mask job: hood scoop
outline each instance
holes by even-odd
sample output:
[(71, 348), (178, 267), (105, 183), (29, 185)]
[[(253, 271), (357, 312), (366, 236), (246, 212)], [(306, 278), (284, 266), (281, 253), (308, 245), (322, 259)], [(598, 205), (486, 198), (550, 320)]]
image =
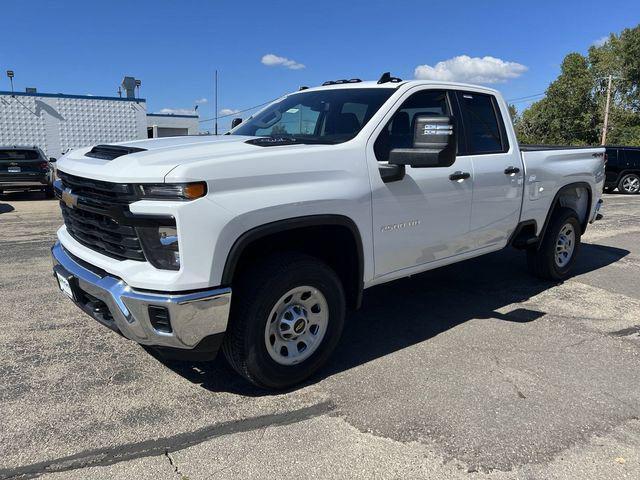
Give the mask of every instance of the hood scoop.
[(127, 155), (133, 153), (144, 151), (147, 149), (142, 148), (134, 147), (111, 145), (97, 145), (84, 155), (87, 157), (90, 157), (105, 160), (112, 160), (121, 156)]

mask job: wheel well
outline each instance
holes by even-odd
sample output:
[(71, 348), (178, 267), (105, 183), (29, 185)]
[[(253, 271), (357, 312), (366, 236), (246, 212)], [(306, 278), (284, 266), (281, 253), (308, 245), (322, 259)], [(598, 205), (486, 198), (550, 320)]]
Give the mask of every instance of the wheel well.
[(348, 305), (355, 309), (360, 307), (363, 288), (363, 255), (360, 237), (356, 226), (349, 220), (337, 220), (330, 223), (315, 223), (311, 220), (293, 219), (282, 223), (278, 222), (254, 229), (243, 235), (233, 246), (223, 272), (222, 283), (226, 285), (232, 285), (235, 278), (257, 261), (275, 252), (294, 251), (315, 257), (327, 263), (336, 273), (342, 281)]
[(592, 195), (591, 187), (588, 183), (580, 182), (581, 183), (570, 184), (561, 188), (556, 194), (549, 210), (543, 227), (538, 236), (540, 240), (544, 237), (547, 227), (554, 212), (559, 208), (563, 207), (573, 209), (577, 215), (582, 228), (582, 233), (584, 233), (588, 224)]
[(591, 192), (589, 186), (579, 185), (565, 187), (559, 191), (555, 201), (554, 210), (560, 207), (570, 208), (575, 211), (582, 226), (583, 234), (588, 223), (588, 217), (591, 204)]

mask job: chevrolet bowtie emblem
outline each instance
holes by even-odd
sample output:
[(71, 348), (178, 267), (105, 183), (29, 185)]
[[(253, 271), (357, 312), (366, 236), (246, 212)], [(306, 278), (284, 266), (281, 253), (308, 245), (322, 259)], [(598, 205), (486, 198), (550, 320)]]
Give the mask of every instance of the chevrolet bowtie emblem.
[(70, 189), (68, 188), (67, 188), (63, 190), (62, 195), (62, 201), (70, 208), (74, 208), (77, 206), (78, 200), (78, 196), (72, 193)]

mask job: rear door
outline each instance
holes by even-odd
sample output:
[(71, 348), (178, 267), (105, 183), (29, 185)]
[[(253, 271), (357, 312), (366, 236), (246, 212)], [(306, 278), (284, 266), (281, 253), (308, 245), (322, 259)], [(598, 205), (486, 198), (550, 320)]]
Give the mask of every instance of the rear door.
[(619, 174), (621, 170), (621, 167), (624, 161), (623, 156), (623, 151), (616, 148), (607, 148), (606, 151), (607, 157), (606, 170), (606, 183), (611, 186), (616, 186), (617, 184)]
[(500, 247), (504, 245), (519, 222), (523, 190), (524, 169), (519, 149), (514, 145), (510, 145), (504, 118), (508, 113), (502, 110), (495, 96), (489, 94), (466, 91), (458, 91), (457, 96), (464, 122), (468, 154), (472, 160), (474, 184), (470, 226), (470, 234), (475, 248)]

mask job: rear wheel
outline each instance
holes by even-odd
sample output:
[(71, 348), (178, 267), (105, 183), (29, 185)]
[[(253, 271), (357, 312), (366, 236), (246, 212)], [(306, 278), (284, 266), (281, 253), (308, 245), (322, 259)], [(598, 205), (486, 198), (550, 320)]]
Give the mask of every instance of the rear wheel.
[(640, 193), (640, 176), (636, 174), (625, 174), (620, 180), (618, 185), (618, 189), (621, 193), (628, 194), (636, 194)]
[(567, 208), (559, 208), (552, 215), (550, 222), (540, 245), (532, 246), (527, 252), (528, 265), (531, 272), (540, 278), (552, 280), (562, 280), (569, 276), (580, 247), (581, 235), (581, 226), (575, 210)]
[(242, 272), (234, 290), (231, 317), (223, 346), (225, 356), (232, 367), (248, 380), (259, 387), (277, 389), (290, 387), (305, 380), (323, 365), (336, 347), (342, 332), (345, 313), (345, 301), (343, 288), (340, 280), (332, 269), (322, 261), (309, 256), (293, 253), (275, 255), (259, 265)]

